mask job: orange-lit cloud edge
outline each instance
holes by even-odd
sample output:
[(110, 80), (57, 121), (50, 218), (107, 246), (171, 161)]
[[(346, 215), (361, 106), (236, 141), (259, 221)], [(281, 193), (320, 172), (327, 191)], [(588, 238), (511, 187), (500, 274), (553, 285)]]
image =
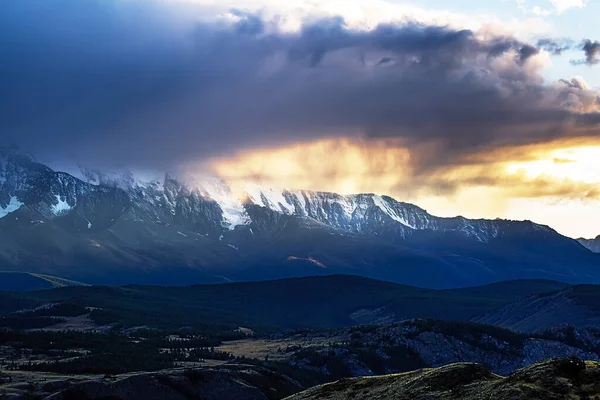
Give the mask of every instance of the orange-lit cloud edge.
[(398, 140), (347, 138), (327, 139), (273, 148), (249, 149), (234, 156), (216, 159), (194, 166), (197, 170), (209, 168), (236, 188), (250, 183), (268, 187), (337, 192), (342, 194), (373, 193), (390, 195), (398, 200), (417, 204), (435, 215), (446, 216), (462, 215), (471, 218), (488, 218), (529, 219), (552, 227), (565, 235), (576, 237), (594, 237), (600, 233), (600, 140), (587, 137), (525, 146), (504, 147), (461, 157), (450, 165), (423, 169), (419, 167), (419, 154), (428, 149), (409, 149)]

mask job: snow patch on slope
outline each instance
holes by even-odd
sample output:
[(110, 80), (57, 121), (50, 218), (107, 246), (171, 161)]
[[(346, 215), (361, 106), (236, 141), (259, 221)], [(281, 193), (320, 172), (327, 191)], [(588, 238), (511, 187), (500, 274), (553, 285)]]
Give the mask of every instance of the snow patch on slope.
[(340, 197), (328, 199), (328, 203), (332, 205), (337, 204), (342, 207), (344, 214), (344, 218), (351, 219), (355, 211), (359, 210), (364, 212), (369, 206), (365, 204), (362, 204), (356, 200), (356, 196), (340, 196)]
[(249, 185), (244, 188), (249, 200), (254, 204), (285, 214), (290, 215), (295, 213), (295, 206), (289, 203), (287, 199), (285, 198), (283, 190), (270, 188), (263, 188), (253, 185)]
[(202, 195), (216, 202), (222, 210), (222, 225), (230, 230), (234, 230), (236, 226), (245, 225), (251, 223), (250, 218), (240, 200), (234, 196), (230, 187), (225, 182), (218, 178), (204, 178), (199, 184), (199, 188)]
[(373, 195), (373, 200), (376, 206), (382, 211), (389, 216), (394, 220), (404, 225), (413, 229), (418, 229), (411, 225), (406, 219), (399, 215), (395, 211), (382, 196), (377, 195)]
[(19, 201), (17, 197), (13, 196), (12, 196), (9, 202), (6, 206), (0, 206), (0, 218), (2, 218), (11, 213), (18, 210), (18, 209), (25, 204), (20, 201)]
[(52, 211), (56, 216), (63, 215), (71, 210), (73, 207), (65, 200), (59, 195), (55, 195), (55, 196), (57, 200), (57, 204), (51, 206)]

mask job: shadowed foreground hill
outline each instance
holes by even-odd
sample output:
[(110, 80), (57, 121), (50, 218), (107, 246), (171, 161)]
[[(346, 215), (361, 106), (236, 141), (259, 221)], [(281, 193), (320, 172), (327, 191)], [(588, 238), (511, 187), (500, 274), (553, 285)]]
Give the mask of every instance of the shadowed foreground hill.
[(430, 400), (462, 399), (467, 400), (536, 400), (593, 399), (600, 395), (600, 365), (594, 362), (586, 362), (576, 359), (553, 359), (524, 368), (504, 377), (493, 374), (483, 366), (476, 364), (454, 364), (434, 369), (425, 369), (408, 373), (375, 377), (345, 379), (329, 384), (317, 387), (287, 398), (287, 400), (313, 400), (322, 399), (335, 400), (358, 399), (383, 400), (391, 399)]

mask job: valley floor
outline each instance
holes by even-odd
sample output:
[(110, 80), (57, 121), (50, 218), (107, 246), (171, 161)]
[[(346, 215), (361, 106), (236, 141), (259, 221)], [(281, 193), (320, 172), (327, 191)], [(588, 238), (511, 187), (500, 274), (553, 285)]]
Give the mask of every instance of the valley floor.
[(244, 333), (178, 333), (144, 329), (83, 332), (44, 330), (20, 331), (0, 331), (0, 398), (23, 399), (151, 399), (153, 394), (137, 388), (153, 387), (167, 399), (213, 399), (208, 394), (221, 389), (221, 399), (280, 399), (317, 385), (349, 378), (403, 373), (465, 362), (477, 363), (491, 373), (506, 376), (529, 365), (552, 358), (600, 361), (600, 331), (593, 328), (576, 330), (568, 327), (537, 334), (522, 334), (496, 327), (472, 323), (417, 319), (394, 324), (351, 327), (333, 330), (311, 330), (289, 331), (269, 336), (240, 338)]

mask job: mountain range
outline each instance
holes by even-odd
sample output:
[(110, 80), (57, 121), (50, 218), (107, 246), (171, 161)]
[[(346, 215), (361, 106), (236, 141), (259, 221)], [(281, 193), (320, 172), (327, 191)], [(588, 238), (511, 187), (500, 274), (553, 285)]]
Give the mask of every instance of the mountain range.
[(462, 287), (515, 279), (550, 279), (570, 283), (600, 283), (600, 257), (577, 241), (561, 235), (549, 227), (528, 221), (478, 220), (436, 217), (415, 205), (397, 201), (390, 197), (371, 194), (345, 195), (297, 190), (281, 190), (247, 186), (238, 197), (228, 184), (217, 178), (208, 178), (195, 182), (183, 182), (167, 174), (163, 180), (144, 182), (125, 169), (108, 173), (84, 168), (77, 174), (56, 171), (21, 153), (3, 150), (0, 154), (0, 268), (7, 271), (24, 271), (93, 284), (117, 285), (130, 283), (172, 285), (262, 280), (316, 275), (351, 274), (416, 286), (432, 288)]

